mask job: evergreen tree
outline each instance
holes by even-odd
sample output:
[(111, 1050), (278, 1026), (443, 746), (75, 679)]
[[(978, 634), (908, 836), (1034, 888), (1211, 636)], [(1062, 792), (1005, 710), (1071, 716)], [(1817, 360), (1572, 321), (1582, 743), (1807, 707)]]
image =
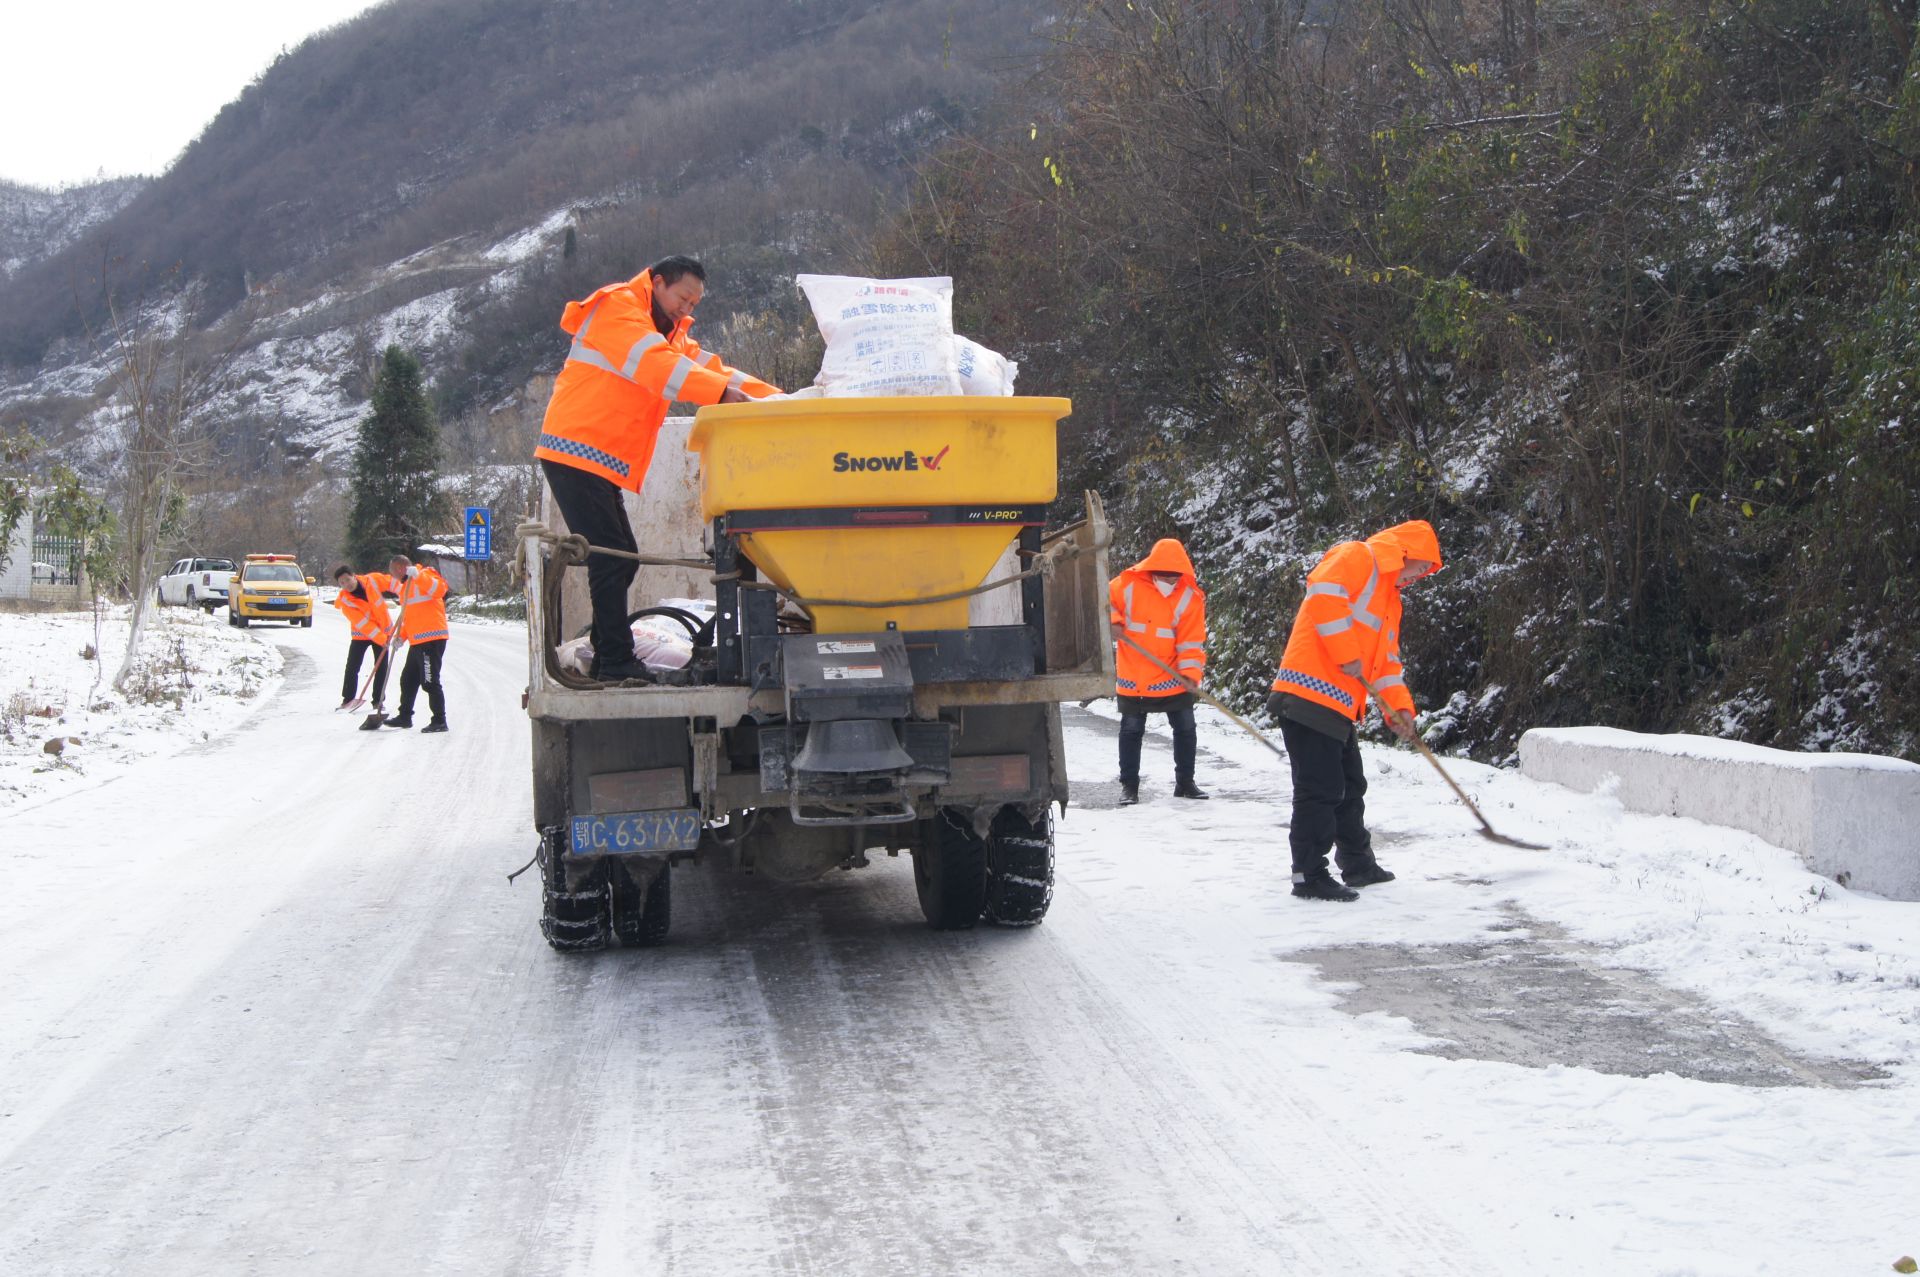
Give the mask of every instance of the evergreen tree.
[(445, 516), (445, 503), (437, 485), (440, 456), (439, 434), (418, 361), (396, 345), (386, 349), (372, 389), (372, 413), (359, 424), (352, 473), (352, 500), (348, 529), (348, 548), (357, 566), (381, 566), (392, 554), (411, 554)]

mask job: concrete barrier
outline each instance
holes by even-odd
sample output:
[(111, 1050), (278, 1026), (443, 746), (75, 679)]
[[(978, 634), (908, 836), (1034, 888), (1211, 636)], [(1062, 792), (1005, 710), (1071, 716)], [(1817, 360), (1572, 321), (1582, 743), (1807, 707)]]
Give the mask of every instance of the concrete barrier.
[(1920, 901), (1920, 765), (1882, 756), (1852, 753), (1805, 754), (1692, 735), (1650, 735), (1609, 728), (1532, 729), (1522, 736), (1519, 749), (1522, 774), (1589, 793), (1617, 776), (1616, 795), (1625, 807), (1635, 812), (1683, 816), (1748, 831), (1800, 855), (1809, 868), (1844, 885), (1901, 900)]

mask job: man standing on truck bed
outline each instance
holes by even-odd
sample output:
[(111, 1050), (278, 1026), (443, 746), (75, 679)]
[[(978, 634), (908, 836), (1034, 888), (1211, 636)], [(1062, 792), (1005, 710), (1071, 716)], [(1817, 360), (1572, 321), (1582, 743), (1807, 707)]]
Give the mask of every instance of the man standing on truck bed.
[(445, 606), (448, 589), (446, 582), (433, 568), (412, 564), (406, 556), (393, 556), (389, 573), (400, 584), (400, 638), (408, 643), (407, 657), (401, 673), (399, 713), (385, 725), (392, 727), (412, 728), (412, 709), (418, 691), (425, 689), (431, 714), (430, 721), (421, 730), (425, 733), (448, 732), (441, 678), (445, 650), (450, 631)]
[[(1409, 521), (1360, 541), (1343, 542), (1329, 549), (1310, 573), (1267, 707), (1280, 722), (1294, 784), (1290, 836), (1294, 897), (1348, 902), (1358, 898), (1357, 888), (1392, 881), (1395, 875), (1378, 864), (1364, 820), (1365, 777), (1355, 729), (1367, 706), (1367, 682), (1378, 691), (1386, 724), (1404, 741), (1412, 738), (1414, 703), (1404, 681), (1400, 656), (1401, 588), (1443, 567), (1436, 532), (1426, 521)], [(1344, 885), (1334, 883), (1328, 869), (1327, 852), (1333, 846)]]
[(1122, 713), (1119, 743), (1122, 806), (1138, 802), (1140, 758), (1148, 713), (1165, 713), (1172, 731), (1176, 798), (1199, 800), (1210, 798), (1194, 781), (1197, 747), (1194, 688), (1204, 674), (1206, 641), (1205, 594), (1198, 586), (1188, 554), (1179, 540), (1167, 537), (1156, 542), (1148, 556), (1109, 582), (1110, 618), (1116, 640), (1116, 700)]
[[(740, 402), (779, 393), (778, 389), (705, 353), (688, 335), (693, 311), (704, 295), (704, 269), (693, 257), (668, 256), (629, 280), (607, 285), (583, 300), (568, 302), (559, 325), (574, 337), (566, 362), (557, 377), (535, 453), (569, 530), (596, 546), (633, 552), (637, 547), (619, 489), (640, 492), (669, 405), (677, 400), (700, 405)], [(587, 559), (595, 677), (604, 682), (649, 678), (646, 667), (636, 659), (627, 619), (627, 592), (639, 565), (631, 560), (596, 553)]]

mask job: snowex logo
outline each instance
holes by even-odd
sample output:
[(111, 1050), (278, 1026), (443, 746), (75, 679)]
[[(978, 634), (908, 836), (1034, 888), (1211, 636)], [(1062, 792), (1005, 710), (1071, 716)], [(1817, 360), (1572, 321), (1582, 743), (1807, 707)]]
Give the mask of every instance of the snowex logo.
[(897, 453), (863, 456), (841, 451), (833, 455), (833, 473), (848, 473), (882, 471), (897, 472), (939, 471), (950, 450), (950, 445), (945, 445), (936, 453), (926, 454), (907, 449)]

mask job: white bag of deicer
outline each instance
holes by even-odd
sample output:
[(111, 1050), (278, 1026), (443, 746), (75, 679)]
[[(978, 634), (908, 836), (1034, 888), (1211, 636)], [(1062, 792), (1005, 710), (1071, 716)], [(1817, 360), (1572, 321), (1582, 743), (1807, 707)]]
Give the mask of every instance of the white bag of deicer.
[(1014, 380), (1017, 375), (1018, 365), (1004, 356), (957, 333), (953, 339), (957, 372), (964, 395), (1010, 396), (1014, 394)]
[(951, 313), (952, 280), (946, 277), (883, 280), (853, 277), (803, 274), (796, 277), (809, 302), (827, 349), (816, 383), (829, 397), (873, 397), (919, 395), (953, 395), (963, 393), (956, 365)]

